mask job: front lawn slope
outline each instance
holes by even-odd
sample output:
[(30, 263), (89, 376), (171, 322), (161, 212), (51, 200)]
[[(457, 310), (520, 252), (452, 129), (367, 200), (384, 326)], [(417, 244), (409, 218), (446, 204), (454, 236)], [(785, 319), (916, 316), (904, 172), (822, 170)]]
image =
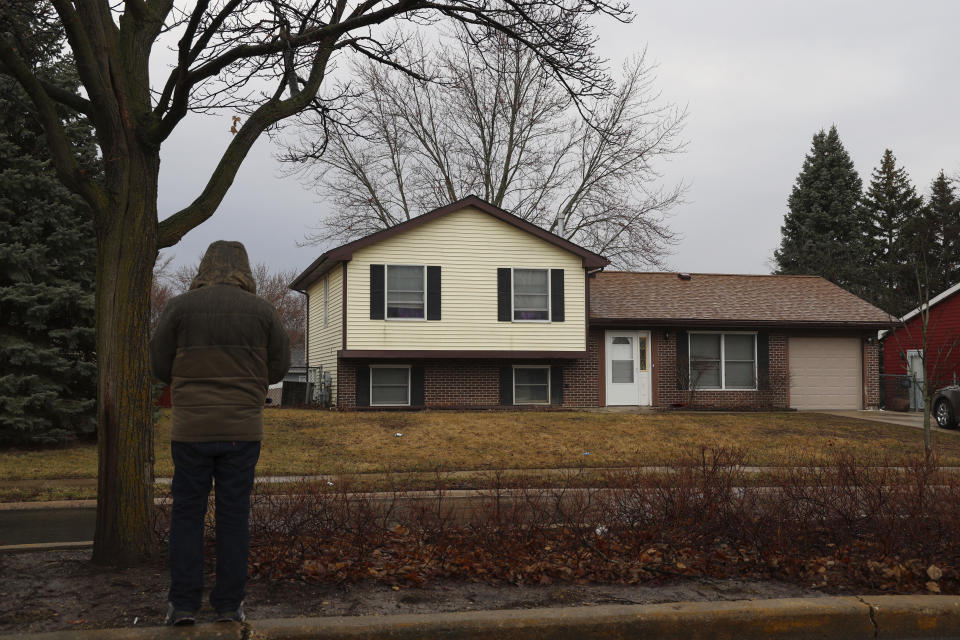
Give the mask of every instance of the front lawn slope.
[[(265, 441), (258, 469), (259, 475), (298, 475), (410, 471), (586, 467), (610, 467), (671, 465), (683, 454), (706, 448), (743, 451), (745, 465), (784, 466), (830, 459), (837, 453), (851, 453), (862, 463), (883, 463), (922, 453), (922, 431), (912, 428), (814, 413), (688, 413), (637, 414), (585, 412), (528, 412), (506, 411), (342, 412), (271, 409), (265, 411)], [(96, 476), (96, 446), (76, 445), (58, 449), (0, 451), (0, 480), (67, 478), (91, 478)], [(169, 449), (170, 416), (167, 411), (157, 426), (155, 472), (158, 477), (168, 477), (172, 472)], [(960, 434), (936, 430), (934, 448), (942, 466), (960, 466)]]

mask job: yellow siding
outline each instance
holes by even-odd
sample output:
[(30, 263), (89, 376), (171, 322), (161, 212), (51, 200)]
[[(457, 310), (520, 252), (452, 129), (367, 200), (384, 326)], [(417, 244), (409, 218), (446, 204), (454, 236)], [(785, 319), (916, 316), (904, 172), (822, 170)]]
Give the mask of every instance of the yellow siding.
[[(466, 209), (443, 216), (431, 222), (356, 251), (348, 268), (347, 350), (548, 350), (585, 351), (585, 292), (584, 271), (579, 257), (476, 209)], [(420, 264), (441, 266), (442, 320), (369, 320), (369, 264)], [(497, 269), (502, 267), (561, 268), (565, 270), (565, 321), (548, 323), (525, 322), (497, 322)]]
[[(324, 371), (328, 371), (332, 378), (331, 399), (336, 404), (337, 374), (337, 351), (342, 348), (342, 265), (337, 265), (309, 288), (309, 348), (308, 361), (310, 366), (322, 366)], [(324, 325), (324, 281), (329, 278), (328, 288), (329, 298), (327, 308), (327, 323)]]

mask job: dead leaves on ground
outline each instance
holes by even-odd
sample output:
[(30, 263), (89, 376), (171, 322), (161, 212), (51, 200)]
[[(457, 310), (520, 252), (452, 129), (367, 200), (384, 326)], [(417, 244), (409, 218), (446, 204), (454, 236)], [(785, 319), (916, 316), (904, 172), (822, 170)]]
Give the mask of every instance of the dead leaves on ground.
[(549, 530), (524, 541), (513, 536), (480, 540), (468, 530), (453, 528), (440, 536), (419, 535), (400, 525), (382, 536), (376, 545), (359, 554), (355, 539), (348, 535), (300, 541), (298, 553), (278, 553), (278, 547), (261, 546), (252, 550), (251, 575), (265, 579), (293, 578), (317, 583), (346, 583), (369, 580), (399, 588), (417, 587), (439, 579), (457, 579), (494, 584), (533, 585), (607, 583), (654, 585), (679, 578), (778, 580), (828, 592), (937, 593), (960, 593), (960, 580), (955, 569), (960, 549), (954, 548), (935, 562), (896, 555), (884, 556), (877, 546), (862, 542), (846, 545), (827, 544), (805, 556), (788, 553), (766, 553), (745, 547), (736, 547), (719, 539), (706, 541), (674, 530), (663, 537), (670, 542), (655, 542), (620, 531), (607, 531), (605, 535), (585, 534), (568, 529)]

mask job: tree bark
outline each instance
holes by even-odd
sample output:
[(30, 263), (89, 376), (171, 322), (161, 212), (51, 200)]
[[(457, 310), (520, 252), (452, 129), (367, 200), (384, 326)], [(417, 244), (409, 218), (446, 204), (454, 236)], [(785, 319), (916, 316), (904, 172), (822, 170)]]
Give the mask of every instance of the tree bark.
[(98, 230), (96, 305), (97, 324), (99, 469), (97, 510), (93, 557), (94, 563), (104, 565), (133, 565), (150, 556), (153, 549), (152, 528), (154, 442), (153, 433), (151, 380), (148, 351), (150, 296), (153, 261), (148, 258), (157, 254), (156, 198), (160, 155), (151, 152), (140, 158), (130, 158), (124, 202), (104, 212)]

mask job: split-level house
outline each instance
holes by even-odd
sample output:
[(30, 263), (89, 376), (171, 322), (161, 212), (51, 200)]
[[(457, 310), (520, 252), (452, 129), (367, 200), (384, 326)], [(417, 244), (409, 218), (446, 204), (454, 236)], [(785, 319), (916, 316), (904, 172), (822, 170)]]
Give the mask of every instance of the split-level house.
[(877, 329), (890, 325), (888, 314), (819, 277), (610, 272), (608, 259), (546, 231), (476, 197), (470, 197), (323, 253), (290, 286), (308, 295), (307, 364), (331, 373), (333, 403), (339, 407), (590, 407), (614, 405), (738, 408), (865, 408), (878, 404)]

